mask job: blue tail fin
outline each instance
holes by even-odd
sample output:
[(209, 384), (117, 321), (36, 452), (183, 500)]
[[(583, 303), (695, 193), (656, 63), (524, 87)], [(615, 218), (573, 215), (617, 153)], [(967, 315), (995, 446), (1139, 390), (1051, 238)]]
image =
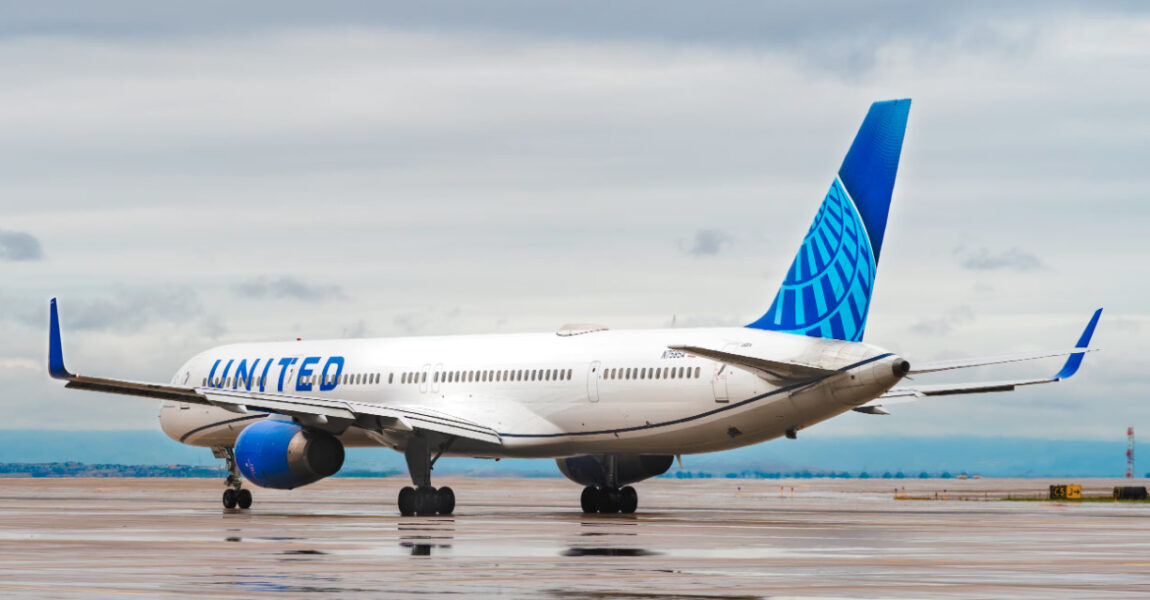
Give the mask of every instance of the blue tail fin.
[(873, 103), (769, 310), (749, 327), (838, 340), (860, 341), (863, 337), (910, 105), (909, 99)]

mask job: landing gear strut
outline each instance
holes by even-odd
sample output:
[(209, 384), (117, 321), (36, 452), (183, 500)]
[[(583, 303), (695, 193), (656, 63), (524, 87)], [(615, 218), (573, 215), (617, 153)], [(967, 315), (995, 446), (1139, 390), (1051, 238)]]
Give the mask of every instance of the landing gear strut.
[(431, 456), (431, 445), (426, 436), (416, 435), (409, 440), (405, 452), (405, 457), (414, 487), (408, 486), (400, 490), (398, 497), (398, 508), (403, 516), (419, 515), (423, 516), (452, 514), (455, 507), (455, 496), (453, 490), (449, 487), (436, 488), (432, 486), (430, 474), (434, 464), (454, 439), (450, 439), (439, 447), (435, 457)]
[(633, 514), (637, 508), (638, 498), (637, 493), (632, 486), (619, 486), (617, 465), (618, 457), (614, 455), (607, 455), (602, 458), (601, 463), (605, 475), (606, 485), (593, 485), (585, 487), (581, 496), (581, 507), (584, 513), (616, 513)]
[(242, 487), (242, 480), (232, 446), (222, 448), (213, 448), (213, 454), (218, 458), (226, 458), (226, 469), (230, 472), (224, 483), (228, 488), (223, 492), (222, 499), (223, 506), (227, 509), (239, 508), (246, 509), (250, 508), (253, 498), (250, 491)]

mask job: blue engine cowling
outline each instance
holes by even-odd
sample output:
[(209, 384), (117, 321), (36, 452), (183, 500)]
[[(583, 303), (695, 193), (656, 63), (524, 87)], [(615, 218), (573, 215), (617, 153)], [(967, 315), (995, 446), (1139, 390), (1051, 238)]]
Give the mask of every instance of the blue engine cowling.
[(235, 448), (236, 461), (244, 477), (260, 487), (278, 489), (291, 489), (312, 483), (336, 473), (342, 466), (345, 455), (342, 443), (332, 435), (321, 430), (307, 429), (291, 421), (262, 420), (249, 426), (242, 431), (237, 440)]
[[(669, 469), (674, 460), (672, 456), (656, 455), (615, 455), (616, 484), (621, 486), (640, 481), (663, 474)], [(608, 485), (606, 469), (604, 463), (607, 457), (586, 455), (556, 460), (560, 470), (567, 478), (582, 485), (603, 487)]]

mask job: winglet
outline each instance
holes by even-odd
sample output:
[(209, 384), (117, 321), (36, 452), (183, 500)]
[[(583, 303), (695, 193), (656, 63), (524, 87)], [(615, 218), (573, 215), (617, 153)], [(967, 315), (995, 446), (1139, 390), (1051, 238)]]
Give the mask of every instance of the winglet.
[(49, 373), (52, 378), (69, 380), (76, 377), (66, 369), (63, 359), (61, 338), (58, 313), (56, 300), (54, 297), (50, 303), (49, 359), (48, 364)]
[[(1054, 380), (1067, 379), (1074, 375), (1080, 367), (1085, 353), (1084, 352), (1070, 355), (1060, 372), (1054, 376)], [(1099, 308), (1095, 312), (1079, 339), (1075, 347), (1079, 348), (1087, 349), (1103, 309)]]

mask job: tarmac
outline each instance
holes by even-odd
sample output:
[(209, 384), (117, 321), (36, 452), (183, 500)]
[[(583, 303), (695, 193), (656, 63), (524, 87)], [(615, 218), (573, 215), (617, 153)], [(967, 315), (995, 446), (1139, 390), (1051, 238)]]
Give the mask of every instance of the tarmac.
[(256, 489), (251, 510), (225, 510), (219, 503), (222, 481), (195, 479), (0, 479), (0, 597), (376, 598), (483, 597), (579, 599), (890, 598), (1150, 598), (1150, 504), (1021, 502), (1000, 501), (1006, 495), (1042, 497), (1050, 483), (1083, 483), (1087, 494), (1104, 495), (1124, 480), (813, 480), (659, 479), (638, 484), (640, 503), (637, 515), (583, 515), (578, 509), (579, 487), (562, 479), (476, 479), (443, 477), (435, 483), (454, 487), (459, 504), (452, 517), (400, 517), (393, 505), (404, 479), (331, 479), (291, 492)]

